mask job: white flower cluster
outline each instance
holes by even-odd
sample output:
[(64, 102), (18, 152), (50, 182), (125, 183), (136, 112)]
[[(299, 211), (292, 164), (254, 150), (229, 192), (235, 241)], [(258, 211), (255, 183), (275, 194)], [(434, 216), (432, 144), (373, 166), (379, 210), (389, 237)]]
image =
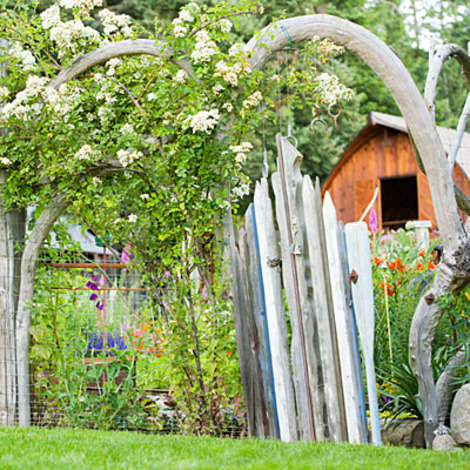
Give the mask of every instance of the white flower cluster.
[(254, 92), (254, 93), (250, 95), (247, 99), (243, 101), (243, 107), (245, 108), (256, 107), (261, 101), (263, 97), (262, 96), (261, 92), (257, 91)]
[(38, 102), (33, 102), (31, 105), (30, 101), (42, 96), (48, 79), (43, 77), (39, 77), (35, 75), (30, 75), (27, 80), (25, 89), (17, 93), (13, 101), (4, 105), (1, 110), (1, 115), (5, 120), (11, 117), (15, 117), (21, 119), (27, 119), (29, 114), (32, 117), (39, 114), (42, 108), (42, 104)]
[(337, 76), (326, 73), (323, 73), (314, 79), (317, 83), (317, 89), (322, 97), (328, 105), (335, 105), (339, 99), (350, 100), (353, 96), (353, 91), (340, 82)]
[(223, 109), (230, 113), (233, 109), (233, 105), (231, 103), (227, 102), (222, 105), (222, 107)]
[(119, 150), (117, 153), (117, 157), (121, 165), (125, 168), (127, 167), (137, 160), (143, 156), (143, 153), (139, 151), (128, 149), (124, 150)]
[(214, 76), (216, 77), (220, 77), (226, 82), (234, 86), (238, 85), (239, 74), (243, 71), (243, 67), (239, 62), (232, 66), (230, 66), (223, 61), (218, 61), (215, 67), (215, 71)]
[(68, 52), (75, 53), (78, 49), (80, 40), (84, 39), (92, 43), (100, 43), (100, 36), (97, 30), (83, 24), (81, 20), (77, 19), (58, 23), (50, 29), (50, 39), (58, 45), (60, 58)]
[(118, 15), (108, 9), (104, 9), (97, 13), (104, 27), (104, 33), (107, 35), (120, 31), (124, 37), (132, 37), (132, 30), (130, 26), (131, 22), (131, 18), (127, 15), (123, 14)]
[(8, 97), (9, 96), (9, 92), (8, 88), (4, 87), (5, 86), (0, 86), (0, 103), (4, 101), (4, 99)]
[(247, 179), (244, 180), (239, 182), (239, 184), (232, 189), (232, 193), (233, 199), (237, 200), (240, 199), (249, 194), (250, 190), (250, 181)]
[(188, 116), (189, 125), (194, 133), (198, 131), (205, 132), (210, 135), (212, 129), (216, 127), (220, 118), (220, 113), (218, 109), (212, 109), (208, 111), (202, 111), (192, 116)]
[(121, 133), (127, 135), (131, 135), (135, 133), (135, 130), (132, 124), (128, 123), (127, 123), (121, 127)]
[(229, 56), (232, 57), (241, 56), (245, 58), (246, 58), (246, 46), (242, 43), (235, 43), (230, 47), (229, 52)]
[(135, 223), (136, 222), (138, 218), (137, 215), (132, 213), (128, 217), (128, 221), (132, 223)]
[(173, 29), (173, 33), (175, 37), (184, 37), (188, 31), (188, 26), (184, 23), (192, 23), (194, 20), (194, 14), (199, 11), (199, 6), (194, 3), (190, 3), (181, 9), (177, 18), (172, 21)]
[(45, 29), (49, 29), (55, 26), (61, 22), (60, 8), (56, 3), (41, 13), (40, 17), (42, 25)]
[(60, 86), (58, 91), (48, 87), (44, 90), (43, 97), (48, 104), (52, 107), (55, 114), (63, 118), (67, 121), (69, 113), (80, 100), (80, 99), (83, 94), (83, 89), (76, 85), (64, 84)]
[(220, 30), (225, 33), (231, 32), (230, 31), (232, 27), (233, 26), (231, 21), (227, 19), (221, 19), (219, 23)]
[(335, 43), (328, 38), (320, 40), (319, 36), (314, 36), (312, 39), (313, 42), (319, 42), (317, 48), (317, 52), (322, 55), (325, 56), (329, 55), (335, 57), (343, 53), (345, 49), (344, 47)]
[(14, 58), (18, 59), (24, 71), (28, 71), (32, 69), (36, 63), (36, 61), (33, 55), (30, 51), (23, 49), (19, 43), (16, 42), (12, 44), (9, 50), (9, 55), (14, 57)]
[(209, 61), (211, 57), (219, 52), (217, 46), (214, 41), (211, 40), (206, 30), (201, 30), (196, 33), (196, 41), (195, 48), (191, 55), (191, 59), (192, 58), (196, 64)]
[(107, 71), (106, 74), (107, 76), (111, 76), (115, 75), (116, 71), (116, 68), (120, 66), (122, 62), (119, 58), (112, 58), (114, 59), (110, 59), (106, 64)]
[(69, 9), (78, 9), (82, 11), (87, 12), (91, 10), (96, 7), (103, 6), (103, 0), (59, 0), (59, 4), (64, 8)]
[(178, 71), (175, 76), (174, 81), (178, 83), (185, 83), (187, 76), (187, 75), (186, 71), (181, 69), (181, 70)]
[(75, 154), (75, 156), (78, 160), (83, 161), (90, 161), (95, 160), (101, 156), (101, 155), (100, 151), (87, 144), (84, 144)]
[(237, 163), (242, 164), (245, 162), (248, 151), (249, 152), (253, 149), (253, 145), (249, 142), (242, 142), (238, 145), (230, 146), (230, 150), (234, 153), (236, 154), (235, 159)]
[(0, 165), (5, 166), (10, 166), (12, 163), (12, 161), (6, 157), (0, 157)]

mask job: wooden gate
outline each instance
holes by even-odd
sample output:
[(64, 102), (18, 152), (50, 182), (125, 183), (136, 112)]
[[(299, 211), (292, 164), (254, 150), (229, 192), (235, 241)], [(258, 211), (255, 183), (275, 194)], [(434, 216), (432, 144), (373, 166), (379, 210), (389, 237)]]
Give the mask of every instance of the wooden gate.
[(274, 204), (271, 199), (268, 181), (265, 177), (256, 183), (254, 198), (245, 215), (245, 226), (234, 230), (230, 236), (235, 324), (242, 380), (247, 405), (249, 433), (253, 436), (279, 438), (284, 441), (305, 440), (363, 443), (369, 440), (362, 370), (366, 371), (367, 392), (372, 442), (377, 445), (381, 444), (373, 356), (374, 332), (374, 309), (368, 231), (365, 222), (344, 225), (337, 222), (336, 211), (330, 196), (326, 193), (322, 204), (319, 180), (313, 184), (309, 176), (302, 176), (300, 171), (301, 155), (288, 139), (277, 135), (278, 152), (277, 169), (271, 179)]

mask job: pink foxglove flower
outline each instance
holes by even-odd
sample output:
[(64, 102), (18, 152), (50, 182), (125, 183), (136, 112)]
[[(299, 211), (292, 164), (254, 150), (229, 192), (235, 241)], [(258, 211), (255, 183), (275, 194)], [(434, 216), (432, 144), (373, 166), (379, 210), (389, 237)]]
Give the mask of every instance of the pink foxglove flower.
[(377, 215), (375, 210), (374, 207), (372, 207), (369, 214), (369, 228), (371, 232), (377, 233), (378, 231), (378, 224)]

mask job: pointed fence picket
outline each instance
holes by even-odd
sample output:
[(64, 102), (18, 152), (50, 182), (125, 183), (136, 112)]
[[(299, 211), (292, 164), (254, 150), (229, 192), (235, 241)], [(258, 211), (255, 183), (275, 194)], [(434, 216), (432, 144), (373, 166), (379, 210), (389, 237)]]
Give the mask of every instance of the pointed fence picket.
[[(245, 215), (245, 227), (238, 230), (233, 229), (229, 242), (232, 264), (234, 312), (242, 382), (246, 400), (250, 435), (262, 437), (278, 437), (284, 441), (313, 440), (347, 441), (356, 443), (367, 442), (368, 435), (361, 362), (357, 332), (359, 333), (363, 362), (366, 370), (373, 443), (380, 444), (380, 435), (373, 355), (374, 313), (367, 228), (338, 224), (332, 198), (326, 192), (322, 208), (319, 180), (314, 187), (308, 175), (303, 177), (300, 170), (301, 155), (288, 139), (278, 135), (278, 171), (271, 176), (274, 196), (274, 212), (267, 179), (263, 178), (256, 185), (254, 198)], [(291, 326), (290, 344), (287, 329), (287, 315)], [(359, 275), (358, 280), (350, 275), (353, 270)], [(289, 310), (285, 312), (284, 297)]]

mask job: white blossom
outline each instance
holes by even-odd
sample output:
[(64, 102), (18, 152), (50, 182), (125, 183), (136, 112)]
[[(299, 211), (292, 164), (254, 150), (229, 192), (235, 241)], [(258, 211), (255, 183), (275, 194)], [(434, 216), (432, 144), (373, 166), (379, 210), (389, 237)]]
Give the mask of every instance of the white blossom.
[(78, 48), (78, 43), (82, 38), (92, 43), (97, 43), (101, 40), (98, 31), (88, 26), (85, 26), (79, 18), (65, 22), (57, 23), (50, 31), (50, 39), (57, 44), (59, 51), (59, 56), (62, 56), (69, 51), (73, 53), (77, 52)]
[(237, 145), (230, 146), (230, 150), (237, 155), (235, 157), (236, 162), (240, 164), (240, 165), (244, 163), (246, 159), (247, 153), (253, 149), (253, 145), (249, 142), (244, 141)]
[(8, 88), (4, 87), (5, 86), (0, 86), (0, 102), (4, 102), (2, 101), (9, 96), (9, 92)]
[(149, 194), (145, 193), (144, 193), (140, 195), (140, 197), (142, 200), (146, 200), (149, 199)]
[(129, 149), (123, 150), (122, 149), (117, 152), (117, 157), (121, 165), (126, 168), (127, 167), (135, 161), (142, 157), (143, 156), (142, 152), (134, 150)]
[(102, 183), (102, 179), (97, 176), (94, 176), (92, 179), (92, 184), (96, 186), (98, 186)]
[(219, 25), (222, 32), (226, 33), (230, 32), (230, 31), (232, 27), (233, 26), (231, 21), (227, 19), (222, 19), (221, 21), (220, 19)]
[(121, 133), (126, 134), (133, 134), (135, 131), (133, 125), (129, 123), (126, 123), (121, 129)]
[(172, 21), (173, 26), (173, 35), (178, 38), (183, 37), (187, 34), (187, 27), (183, 25), (183, 21), (179, 18), (177, 18)]
[(353, 95), (353, 91), (341, 83), (340, 82), (337, 76), (326, 73), (322, 73), (314, 79), (317, 83), (317, 89), (322, 97), (328, 105), (335, 105), (339, 99), (350, 100)]
[(261, 92), (257, 91), (256, 91), (251, 95), (247, 98), (247, 99), (243, 101), (243, 107), (248, 108), (252, 107), (256, 107), (261, 101), (262, 100), (262, 96)]
[(6, 157), (0, 157), (0, 164), (4, 166), (10, 166), (12, 163), (12, 161)]
[(195, 48), (191, 55), (191, 57), (194, 61), (196, 63), (208, 62), (212, 56), (218, 53), (218, 48), (214, 41), (211, 40), (206, 30), (201, 30), (196, 33), (196, 41)]
[(246, 56), (246, 48), (244, 44), (240, 43), (236, 43), (232, 45), (229, 50), (229, 55), (230, 57), (234, 57), (238, 55), (241, 55)]
[(181, 69), (181, 70), (178, 71), (175, 76), (174, 81), (180, 83), (185, 83), (185, 81), (187, 77), (187, 75), (186, 71)]
[(236, 199), (238, 198), (239, 199), (249, 194), (250, 190), (250, 182), (248, 181), (244, 181), (246, 182), (242, 182), (237, 186), (236, 186), (232, 189), (232, 193), (235, 197)]
[(128, 221), (132, 223), (135, 223), (136, 222), (138, 218), (136, 214), (130, 214), (128, 217)]
[(231, 103), (227, 102), (223, 104), (222, 108), (230, 113), (233, 109), (233, 105)]
[(118, 32), (120, 29), (122, 34), (126, 37), (132, 36), (132, 31), (129, 25), (131, 24), (131, 18), (127, 15), (124, 14), (118, 15), (108, 9), (102, 9), (98, 14), (104, 28), (104, 33), (107, 35)]
[(107, 70), (106, 74), (107, 76), (111, 76), (115, 75), (116, 71), (116, 68), (120, 66), (122, 62), (119, 58), (112, 58), (114, 59), (110, 59), (106, 64)]
[(19, 43), (15, 42), (11, 47), (9, 51), (10, 55), (18, 59), (24, 71), (28, 71), (32, 69), (36, 63), (34, 55), (29, 51), (22, 48)]
[(218, 109), (212, 109), (208, 111), (201, 111), (195, 115), (188, 117), (189, 125), (192, 129), (193, 133), (200, 131), (210, 134), (211, 130), (215, 128), (220, 118), (220, 113)]
[(147, 95), (147, 101), (153, 101), (157, 98), (157, 94), (153, 92), (148, 94)]
[(96, 7), (103, 6), (103, 0), (59, 0), (59, 5), (67, 9), (78, 9), (87, 12), (91, 10)]
[(215, 95), (217, 95), (222, 92), (225, 88), (220, 84), (215, 84), (212, 89)]
[(242, 64), (238, 62), (232, 66), (229, 65), (223, 61), (219, 61), (216, 65), (216, 70), (214, 74), (215, 77), (221, 77), (226, 82), (234, 86), (238, 86), (238, 79), (241, 72), (246, 70)]
[(101, 155), (101, 153), (97, 150), (87, 144), (84, 144), (75, 154), (75, 156), (78, 160), (83, 161), (90, 161), (95, 159)]
[(194, 17), (192, 13), (188, 10), (190, 9), (182, 9), (179, 13), (179, 15), (178, 15), (181, 20), (185, 22), (190, 22), (194, 21)]
[(49, 29), (55, 26), (61, 22), (60, 13), (60, 7), (56, 4), (42, 12), (40, 16), (42, 25), (45, 29)]

